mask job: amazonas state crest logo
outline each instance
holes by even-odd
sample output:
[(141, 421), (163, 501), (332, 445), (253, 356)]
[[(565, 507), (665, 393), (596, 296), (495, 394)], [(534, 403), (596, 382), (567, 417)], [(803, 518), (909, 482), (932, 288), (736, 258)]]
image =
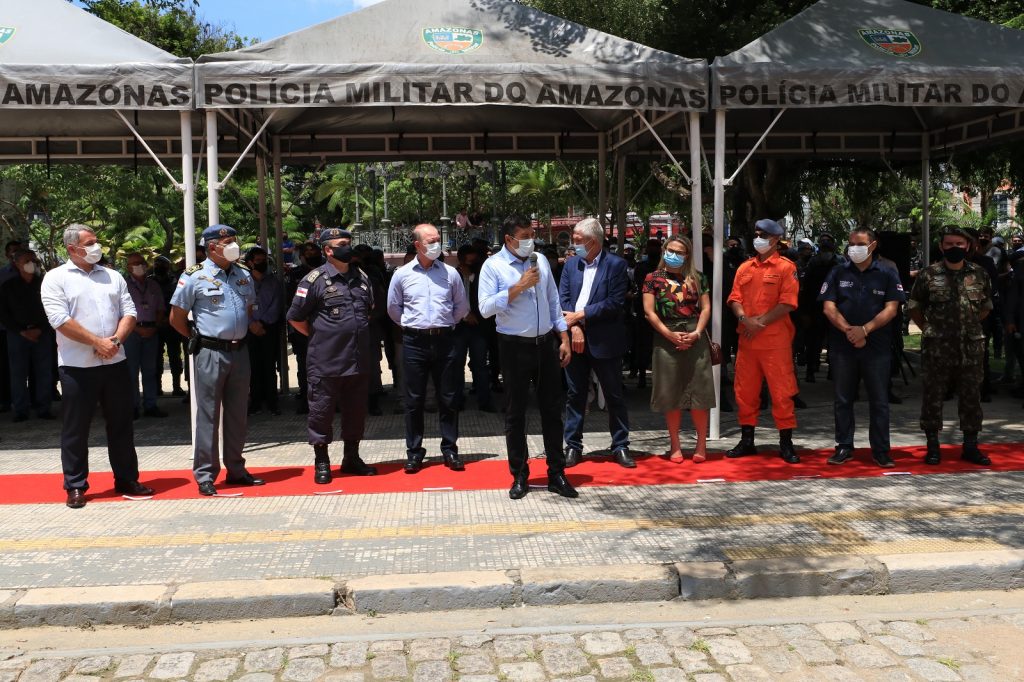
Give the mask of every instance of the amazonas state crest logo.
[(859, 29), (858, 34), (868, 45), (879, 51), (892, 56), (904, 58), (911, 58), (917, 56), (923, 49), (920, 41), (913, 32), (909, 31), (888, 29)]
[(0, 46), (1, 46), (10, 40), (14, 36), (16, 29), (12, 27), (8, 27), (0, 26)]
[(483, 36), (482, 31), (463, 27), (436, 27), (434, 28), (424, 28), (423, 33), (423, 38), (426, 44), (433, 49), (448, 54), (464, 54), (472, 51), (482, 46)]

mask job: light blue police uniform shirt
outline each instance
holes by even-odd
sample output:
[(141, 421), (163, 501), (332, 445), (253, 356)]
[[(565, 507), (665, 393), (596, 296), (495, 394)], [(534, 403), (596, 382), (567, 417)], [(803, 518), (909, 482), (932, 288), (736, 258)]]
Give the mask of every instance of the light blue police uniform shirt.
[(250, 319), (249, 310), (256, 300), (255, 290), (251, 273), (237, 264), (231, 266), (230, 271), (226, 272), (210, 259), (205, 259), (197, 271), (182, 273), (170, 303), (192, 313), (199, 335), (228, 341), (245, 339)]
[(564, 332), (568, 329), (561, 311), (558, 289), (546, 258), (540, 254), (537, 263), (540, 278), (538, 283), (509, 303), (509, 289), (518, 283), (524, 272), (531, 267), (530, 259), (520, 260), (506, 246), (485, 261), (480, 273), (480, 282), (478, 291), (479, 309), (483, 317), (495, 317), (497, 333), (532, 338), (546, 334), (553, 329), (558, 332)]

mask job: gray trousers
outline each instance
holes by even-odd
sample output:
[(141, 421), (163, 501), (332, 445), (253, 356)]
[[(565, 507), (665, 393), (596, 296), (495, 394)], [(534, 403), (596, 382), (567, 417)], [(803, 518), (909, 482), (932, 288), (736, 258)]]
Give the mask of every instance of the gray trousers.
[(223, 461), (229, 477), (239, 477), (245, 472), (245, 460), (242, 455), (247, 433), (247, 416), (250, 381), (250, 362), (248, 350), (244, 348), (233, 351), (224, 351), (201, 348), (195, 357), (195, 375), (192, 384), (197, 406), (195, 433), (193, 472), (197, 483), (214, 482), (220, 472), (220, 422), (223, 413), (224, 443)]

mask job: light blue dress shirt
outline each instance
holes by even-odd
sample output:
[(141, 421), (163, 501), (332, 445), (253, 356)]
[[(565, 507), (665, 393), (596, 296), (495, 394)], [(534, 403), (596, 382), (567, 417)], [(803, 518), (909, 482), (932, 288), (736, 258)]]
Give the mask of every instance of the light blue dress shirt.
[(540, 256), (537, 262), (540, 278), (536, 285), (509, 302), (509, 289), (518, 283), (523, 274), (531, 265), (529, 260), (521, 260), (505, 247), (485, 261), (480, 273), (479, 298), (479, 310), (484, 317), (495, 317), (497, 333), (531, 338), (544, 335), (553, 330), (564, 333), (567, 329), (560, 307), (558, 289), (546, 257)]
[(246, 269), (234, 264), (227, 273), (210, 259), (205, 259), (197, 271), (191, 273), (187, 271), (180, 276), (177, 287), (171, 299), (171, 304), (192, 313), (199, 335), (229, 341), (242, 340), (247, 334), (250, 316), (250, 307), (256, 302), (255, 291), (251, 273)]
[(469, 302), (461, 276), (456, 269), (438, 260), (433, 262), (429, 268), (424, 268), (415, 258), (394, 272), (388, 291), (387, 310), (391, 319), (401, 327), (422, 330), (455, 326), (469, 311)]
[[(41, 298), (50, 325), (56, 330), (72, 319), (88, 331), (103, 339), (114, 336), (121, 318), (138, 316), (124, 277), (116, 271), (97, 264), (88, 273), (69, 261), (45, 274), (41, 287)], [(91, 345), (78, 342), (59, 332), (56, 334), (59, 366), (88, 368), (114, 364), (125, 360), (124, 348), (120, 348), (113, 358), (106, 360), (99, 358)]]

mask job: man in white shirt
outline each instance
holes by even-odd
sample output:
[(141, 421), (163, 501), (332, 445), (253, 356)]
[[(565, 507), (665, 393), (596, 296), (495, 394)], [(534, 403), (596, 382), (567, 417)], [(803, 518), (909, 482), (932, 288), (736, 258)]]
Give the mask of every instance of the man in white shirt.
[(61, 456), (68, 507), (76, 509), (86, 506), (85, 492), (88, 488), (88, 441), (91, 422), (97, 403), (101, 406), (106, 426), (108, 453), (117, 492), (134, 496), (151, 496), (155, 491), (139, 483), (138, 457), (135, 449), (130, 394), (130, 376), (122, 344), (136, 325), (136, 310), (123, 277), (117, 271), (98, 265), (103, 251), (93, 230), (85, 225), (71, 225), (65, 230), (63, 238), (70, 261), (46, 273), (41, 288), (41, 298), (50, 325), (57, 331), (58, 361), (63, 400), (63, 421), (61, 439)]

